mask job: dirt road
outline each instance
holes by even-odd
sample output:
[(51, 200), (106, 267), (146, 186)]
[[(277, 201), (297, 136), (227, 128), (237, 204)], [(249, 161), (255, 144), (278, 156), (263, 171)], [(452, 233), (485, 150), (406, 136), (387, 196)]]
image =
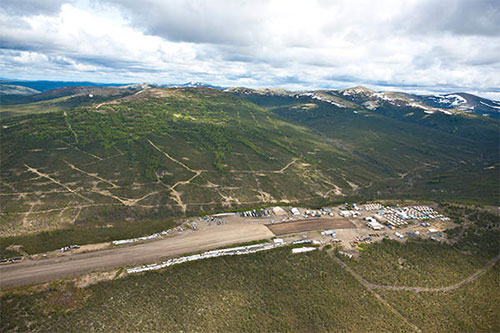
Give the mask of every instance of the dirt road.
[(402, 291), (409, 291), (418, 293), (423, 292), (446, 292), (451, 291), (460, 287), (473, 281), (479, 277), (495, 265), (500, 259), (500, 254), (490, 260), (486, 265), (467, 278), (455, 284), (444, 287), (435, 288), (423, 287), (392, 286), (390, 285), (381, 285), (370, 282), (366, 280), (360, 275), (357, 273), (345, 263), (337, 257), (334, 256), (334, 260), (342, 266), (355, 278), (362, 284), (368, 288), (373, 289), (380, 289)]
[(418, 293), (425, 292), (446, 292), (454, 290), (473, 281), (490, 269), (500, 260), (500, 255), (493, 258), (483, 267), (467, 278), (455, 284), (440, 288), (418, 287), (395, 286), (375, 284), (364, 279), (361, 275), (356, 272), (343, 261), (330, 253), (334, 260), (339, 264), (359, 282), (363, 286), (384, 305), (392, 312), (402, 320), (412, 327), (417, 332), (423, 332), (420, 328), (411, 322), (391, 305), (388, 301), (375, 292), (375, 289), (403, 291), (409, 291)]
[(220, 226), (214, 225), (195, 232), (190, 230), (178, 235), (160, 240), (136, 245), (119, 247), (88, 253), (83, 253), (51, 259), (39, 260), (26, 260), (20, 263), (0, 266), (0, 288), (20, 286), (32, 283), (46, 282), (55, 279), (68, 278), (96, 271), (104, 271), (123, 266), (136, 265), (156, 262), (165, 257), (176, 256), (187, 253), (201, 251), (225, 246), (237, 243), (247, 242), (274, 237), (273, 233), (261, 223), (245, 222), (247, 223), (228, 223)]

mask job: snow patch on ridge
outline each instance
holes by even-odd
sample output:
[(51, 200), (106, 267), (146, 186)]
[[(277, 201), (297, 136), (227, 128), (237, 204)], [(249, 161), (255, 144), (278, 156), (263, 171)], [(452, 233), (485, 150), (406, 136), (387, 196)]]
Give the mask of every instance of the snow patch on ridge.
[(408, 106), (418, 108), (425, 110), (429, 110), (429, 108), (425, 107), (422, 105), (415, 103), (409, 103)]
[(326, 98), (324, 98), (311, 92), (304, 92), (306, 93), (302, 93), (295, 95), (296, 98), (304, 96), (311, 97), (311, 98), (334, 105), (340, 108), (345, 108), (346, 106), (331, 100)]
[(463, 97), (457, 94), (450, 94), (446, 95), (433, 95), (428, 97), (438, 104), (446, 105), (449, 107), (457, 107), (463, 104), (467, 103), (467, 100)]
[(480, 101), (480, 103), (488, 107), (498, 109), (500, 110), (500, 107), (498, 106), (494, 106), (486, 103), (482, 101)]

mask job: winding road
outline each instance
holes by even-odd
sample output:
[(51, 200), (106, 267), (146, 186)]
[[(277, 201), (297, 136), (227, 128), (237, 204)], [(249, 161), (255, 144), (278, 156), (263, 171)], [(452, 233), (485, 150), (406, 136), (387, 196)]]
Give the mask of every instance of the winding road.
[(357, 280), (365, 286), (371, 289), (379, 289), (399, 291), (407, 291), (419, 293), (422, 292), (446, 292), (451, 291), (471, 282), (479, 277), (495, 265), (500, 259), (500, 255), (498, 255), (491, 259), (484, 267), (480, 269), (472, 275), (465, 279), (455, 284), (444, 287), (437, 288), (421, 287), (393, 286), (387, 285), (383, 285), (375, 284), (366, 280), (362, 276), (357, 273), (338, 257), (334, 256), (335, 261), (341, 265)]

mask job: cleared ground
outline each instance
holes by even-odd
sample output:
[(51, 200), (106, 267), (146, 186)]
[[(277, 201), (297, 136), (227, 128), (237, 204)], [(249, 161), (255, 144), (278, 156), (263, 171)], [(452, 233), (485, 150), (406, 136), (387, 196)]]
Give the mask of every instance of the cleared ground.
[(302, 232), (310, 231), (314, 230), (333, 229), (337, 229), (356, 228), (356, 226), (348, 220), (343, 218), (329, 218), (323, 219), (313, 219), (301, 220), (292, 222), (288, 222), (273, 224), (267, 224), (266, 226), (276, 235), (283, 235)]
[(20, 263), (0, 266), (0, 288), (18, 286), (76, 276), (93, 271), (103, 271), (123, 266), (137, 265), (156, 262), (163, 258), (173, 256), (227, 246), (233, 244), (270, 238), (274, 236), (262, 223), (248, 221), (243, 223), (234, 222), (221, 225), (201, 226), (204, 230), (194, 231), (186, 231), (181, 234), (161, 240), (130, 246), (125, 246), (88, 253), (84, 253), (44, 260), (26, 260)]

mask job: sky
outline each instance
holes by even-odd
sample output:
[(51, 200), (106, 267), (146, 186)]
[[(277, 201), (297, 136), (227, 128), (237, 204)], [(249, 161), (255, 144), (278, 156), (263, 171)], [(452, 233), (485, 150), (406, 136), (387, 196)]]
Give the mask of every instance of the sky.
[(293, 90), (336, 89), (362, 85), (378, 90), (395, 90), (422, 93), (470, 92), (500, 101), (500, 0), (311, 0), (305, 1), (213, 0), (0, 0), (0, 77), (12, 79), (84, 81), (126, 83), (180, 83), (196, 81), (222, 86), (277, 87)]

